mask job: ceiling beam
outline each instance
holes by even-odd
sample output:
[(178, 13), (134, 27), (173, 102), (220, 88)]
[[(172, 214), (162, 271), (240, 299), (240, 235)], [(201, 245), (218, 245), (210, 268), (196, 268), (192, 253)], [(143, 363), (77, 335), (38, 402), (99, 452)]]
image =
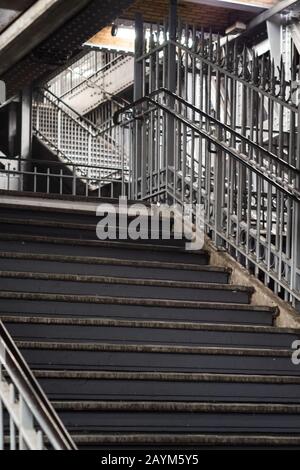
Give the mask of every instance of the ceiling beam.
[(29, 53), (39, 44), (64, 23), (88, 4), (92, 0), (38, 0), (0, 35), (0, 76), (17, 62)]

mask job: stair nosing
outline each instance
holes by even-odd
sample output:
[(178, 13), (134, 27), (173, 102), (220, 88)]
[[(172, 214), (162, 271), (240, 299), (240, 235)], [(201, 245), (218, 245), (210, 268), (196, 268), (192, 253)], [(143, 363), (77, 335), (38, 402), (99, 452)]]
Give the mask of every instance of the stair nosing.
[(153, 279), (141, 279), (112, 276), (98, 276), (88, 275), (66, 274), (44, 273), (34, 272), (0, 271), (0, 278), (21, 279), (29, 279), (51, 281), (51, 280), (67, 282), (76, 282), (98, 284), (104, 284), (117, 285), (115, 284), (142, 286), (155, 287), (182, 288), (203, 290), (207, 289), (212, 290), (219, 290), (233, 292), (237, 292), (254, 293), (255, 289), (253, 287), (247, 286), (229, 284), (219, 283), (208, 283), (192, 281), (155, 280)]
[(154, 307), (177, 308), (194, 308), (210, 309), (221, 308), (224, 310), (238, 310), (238, 309), (247, 311), (270, 313), (274, 319), (279, 315), (279, 309), (276, 307), (234, 303), (209, 302), (161, 299), (150, 298), (152, 299), (126, 297), (94, 296), (55, 294), (35, 293), (12, 291), (1, 291), (0, 293), (0, 299), (29, 300), (50, 300), (60, 302), (94, 303), (97, 304), (108, 304), (144, 306)]
[(90, 351), (131, 352), (157, 353), (178, 354), (196, 354), (207, 355), (211, 354), (216, 355), (243, 356), (278, 357), (291, 357), (291, 350), (283, 348), (261, 348), (257, 347), (249, 348), (232, 348), (228, 347), (202, 346), (184, 346), (174, 345), (152, 344), (138, 344), (132, 343), (128, 344), (110, 343), (100, 342), (96, 343), (92, 342), (73, 342), (51, 341), (21, 341), (17, 340), (16, 343), (20, 349), (58, 350), (71, 351)]
[(218, 272), (226, 274), (230, 274), (233, 270), (231, 268), (218, 266), (193, 264), (194, 263), (176, 263), (160, 261), (136, 260), (132, 260), (113, 258), (82, 256), (53, 255), (49, 254), (13, 252), (0, 252), (0, 259), (37, 260), (64, 263), (82, 263), (92, 265), (110, 265), (140, 267), (146, 268), (171, 269), (187, 271), (188, 270), (198, 272)]
[(111, 240), (89, 240), (75, 239), (60, 237), (55, 237), (32, 235), (17, 235), (13, 233), (0, 234), (0, 240), (13, 241), (23, 241), (40, 243), (61, 244), (75, 246), (88, 246), (99, 247), (99, 246), (116, 248), (115, 247), (124, 249), (140, 251), (174, 252), (179, 253), (192, 254), (196, 256), (205, 256), (209, 257), (209, 253), (205, 250), (187, 250), (182, 246), (163, 245), (153, 244), (134, 243)]
[(246, 435), (230, 434), (198, 434), (194, 433), (192, 434), (186, 433), (182, 434), (178, 433), (169, 434), (165, 433), (109, 433), (101, 434), (97, 433), (83, 434), (76, 434), (72, 433), (71, 435), (75, 443), (80, 444), (95, 444), (102, 445), (109, 444), (136, 445), (141, 444), (158, 445), (186, 445), (190, 446), (195, 445), (250, 445), (259, 446), (264, 444), (270, 447), (279, 445), (286, 446), (294, 445), (299, 447), (300, 443), (300, 436), (291, 435), (287, 436), (277, 435), (279, 434), (269, 435), (249, 433)]
[[(26, 225), (42, 227), (53, 227), (61, 229), (79, 230), (83, 230), (87, 231), (96, 232), (97, 221), (92, 224), (84, 223), (64, 222), (60, 220), (36, 219), (31, 219), (9, 218), (0, 217), (0, 222), (4, 224), (11, 225)], [(176, 239), (175, 235), (178, 234), (178, 240), (182, 240), (185, 241), (185, 239), (181, 232), (173, 232), (170, 229), (170, 234)], [(165, 233), (169, 234), (169, 231), (151, 230), (151, 233), (156, 234)], [(114, 228), (114, 225), (109, 225), (108, 228)], [(127, 228), (127, 225), (120, 227)]]
[(157, 329), (203, 331), (234, 332), (243, 333), (270, 334), (281, 335), (288, 334), (300, 336), (300, 329), (272, 327), (260, 325), (225, 324), (219, 323), (218, 324), (210, 323), (185, 322), (181, 321), (175, 322), (163, 320), (137, 320), (113, 319), (108, 317), (96, 318), (77, 318), (49, 317), (42, 315), (38, 317), (34, 316), (19, 316), (17, 314), (7, 315), (0, 314), (1, 321), (7, 324), (16, 324), (20, 323), (25, 324), (56, 325), (68, 325), (85, 327), (113, 327)]
[(293, 384), (300, 384), (300, 377), (285, 375), (270, 375), (248, 374), (234, 374), (182, 372), (143, 372), (104, 371), (60, 370), (35, 369), (34, 374), (38, 378), (68, 379), (97, 380), (128, 380), (151, 381), (202, 382), (239, 383), (241, 382), (248, 383)]
[(221, 413), (232, 414), (236, 413), (251, 414), (300, 414), (300, 404), (254, 403), (234, 403), (220, 402), (216, 403), (206, 402), (199, 402), (167, 401), (150, 401), (121, 400), (123, 401), (95, 400), (91, 401), (87, 400), (55, 401), (51, 401), (52, 406), (57, 410), (64, 411), (68, 410), (87, 411), (103, 411), (148, 412), (179, 412), (202, 413)]

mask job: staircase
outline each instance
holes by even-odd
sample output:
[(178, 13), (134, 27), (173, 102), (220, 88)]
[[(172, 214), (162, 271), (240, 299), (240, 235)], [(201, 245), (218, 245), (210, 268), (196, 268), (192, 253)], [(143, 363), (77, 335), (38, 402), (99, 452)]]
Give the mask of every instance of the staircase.
[(16, 200), (12, 194), (3, 192), (0, 207), (1, 233), (0, 310), (2, 319), (78, 447), (84, 449), (185, 447), (202, 448), (300, 448), (300, 368), (291, 362), (291, 343), (300, 337), (300, 331), (275, 328), (276, 309), (251, 304), (253, 289), (230, 284), (231, 271), (211, 265), (207, 251), (185, 252), (184, 241), (175, 240), (129, 241), (98, 241), (96, 235), (95, 204), (80, 198), (57, 198), (23, 195)]

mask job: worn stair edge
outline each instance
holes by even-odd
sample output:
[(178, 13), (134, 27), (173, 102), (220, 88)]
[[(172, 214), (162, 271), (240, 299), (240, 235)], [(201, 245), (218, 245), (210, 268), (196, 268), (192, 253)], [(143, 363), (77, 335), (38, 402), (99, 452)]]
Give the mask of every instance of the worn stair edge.
[(4, 234), (0, 233), (0, 240), (11, 241), (32, 242), (56, 244), (59, 244), (75, 246), (85, 246), (100, 247), (98, 246), (113, 248), (115, 247), (124, 249), (142, 251), (172, 252), (177, 253), (191, 253), (196, 256), (204, 256), (209, 260), (209, 253), (205, 250), (187, 250), (182, 246), (162, 245), (154, 244), (156, 245), (138, 243), (122, 242), (118, 240), (115, 241), (111, 240), (87, 240), (58, 237), (54, 237), (34, 235), (7, 233)]
[(213, 290), (220, 290), (232, 292), (242, 292), (250, 294), (254, 294), (254, 288), (246, 286), (239, 286), (230, 284), (214, 283), (208, 283), (193, 281), (180, 281), (164, 280), (142, 279), (138, 279), (122, 277), (106, 276), (79, 275), (73, 274), (36, 273), (30, 272), (4, 271), (0, 271), (0, 278), (20, 279), (47, 280), (88, 283), (133, 285), (140, 286), (159, 287), (180, 288), (184, 288), (202, 290), (206, 289)]
[(290, 404), (242, 403), (232, 403), (188, 402), (164, 401), (166, 402), (152, 401), (96, 401), (75, 400), (71, 401), (53, 401), (51, 402), (57, 411), (67, 410), (78, 411), (98, 411), (143, 412), (179, 412), (202, 413), (217, 413), (232, 414), (236, 413), (251, 414), (300, 414), (300, 405)]
[[(93, 202), (100, 203), (98, 202), (113, 203), (118, 204), (120, 199), (114, 198), (98, 197), (94, 196), (90, 197), (77, 195), (63, 195), (47, 193), (37, 192), (8, 190), (0, 189), (0, 195), (8, 197), (13, 199), (15, 197), (23, 199), (27, 198), (30, 199), (32, 198), (36, 204), (36, 199), (40, 198), (44, 200), (56, 200), (76, 202), (75, 201), (92, 203)], [(136, 204), (137, 200), (127, 200), (128, 205), (132, 204)], [(146, 206), (150, 207), (150, 203), (142, 201)]]
[(9, 252), (0, 252), (0, 259), (32, 260), (49, 261), (64, 263), (78, 263), (96, 265), (108, 265), (127, 266), (147, 268), (172, 269), (185, 271), (188, 270), (199, 272), (218, 272), (230, 274), (232, 272), (231, 268), (207, 265), (203, 265), (188, 263), (179, 263), (151, 261), (145, 260), (130, 260), (114, 258), (79, 256), (53, 255), (49, 254)]
[(239, 310), (258, 312), (266, 312), (271, 314), (274, 319), (278, 314), (278, 309), (275, 307), (233, 303), (209, 302), (161, 299), (147, 299), (124, 297), (94, 296), (55, 294), (29, 293), (4, 291), (0, 291), (0, 299), (24, 300), (41, 301), (48, 301), (74, 303), (86, 303), (118, 305), (144, 306), (155, 307), (178, 308), (205, 309)]
[(33, 316), (4, 315), (0, 313), (0, 318), (3, 323), (18, 324), (18, 323), (25, 324), (52, 325), (92, 326), (99, 327), (121, 327), (140, 328), (159, 329), (209, 331), (234, 332), (240, 333), (242, 332), (262, 334), (266, 333), (275, 335), (288, 334), (300, 335), (300, 329), (283, 328), (255, 325), (225, 324), (204, 323), (186, 322), (177, 322), (158, 320), (130, 320), (103, 318), (66, 318), (58, 317), (50, 318), (43, 315), (39, 317)]
[[(91, 200), (87, 201), (71, 201), (61, 200), (66, 203), (71, 202), (70, 207), (64, 206), (56, 206), (52, 204), (47, 205), (47, 201), (43, 199), (43, 205), (36, 205), (37, 200), (33, 200), (31, 204), (27, 202), (22, 203), (14, 201), (10, 202), (6, 199), (5, 201), (1, 200), (0, 203), (0, 212), (2, 208), (6, 210), (24, 210), (39, 213), (51, 212), (63, 214), (66, 213), (71, 214), (92, 216), (97, 217), (96, 210), (101, 203), (115, 207), (114, 210), (119, 209), (119, 201), (115, 199), (102, 198), (95, 201)], [(128, 219), (135, 216), (128, 214), (128, 210), (132, 210), (132, 206), (138, 203), (135, 201), (128, 201), (126, 211), (116, 211), (116, 215), (123, 214), (127, 214)], [(148, 213), (141, 216), (157, 216), (155, 209), (154, 211), (148, 204), (147, 207)], [(73, 202), (81, 202), (86, 203), (86, 208), (80, 207), (74, 207)], [(159, 213), (159, 207), (157, 207), (158, 213), (160, 217), (160, 220), (164, 220), (163, 214)], [(174, 217), (170, 215), (167, 220), (173, 221)], [(49, 201), (56, 201), (56, 198)]]
[(300, 436), (286, 436), (270, 435), (248, 434), (247, 436), (222, 434), (177, 434), (165, 434), (161, 433), (153, 434), (148, 433), (130, 434), (94, 434), (72, 434), (72, 437), (76, 444), (81, 445), (118, 445), (180, 445), (193, 446), (197, 445), (202, 446), (210, 445), (227, 446), (265, 446), (269, 447), (280, 446), (300, 446)]
[(291, 352), (289, 349), (251, 348), (240, 348), (200, 346), (157, 345), (148, 344), (146, 345), (135, 344), (101, 343), (68, 342), (68, 343), (57, 341), (44, 342), (38, 341), (18, 341), (17, 339), (16, 343), (20, 349), (52, 350), (69, 351), (112, 352), (137, 353), (178, 354), (213, 355), (269, 357), (291, 357)]
[(148, 381), (181, 382), (192, 382), (247, 383), (284, 384), (300, 384), (300, 377), (296, 376), (278, 375), (263, 375), (251, 374), (247, 375), (239, 374), (201, 373), (181, 372), (142, 372), (104, 371), (60, 370), (37, 370), (33, 371), (36, 378), (60, 379), (97, 380), (119, 380)]

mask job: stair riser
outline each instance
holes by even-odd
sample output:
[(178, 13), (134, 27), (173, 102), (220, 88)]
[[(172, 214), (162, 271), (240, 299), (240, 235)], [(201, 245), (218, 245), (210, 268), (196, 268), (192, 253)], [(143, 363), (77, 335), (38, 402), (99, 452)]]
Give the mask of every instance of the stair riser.
[[(96, 224), (94, 229), (68, 228), (63, 228), (55, 226), (51, 227), (30, 224), (26, 225), (22, 224), (5, 223), (1, 223), (1, 232), (8, 234), (30, 235), (75, 239), (82, 240), (99, 240), (96, 233)], [(120, 241), (124, 242), (148, 244), (163, 246), (175, 246), (184, 247), (187, 242), (183, 239), (175, 239), (172, 237), (168, 238), (168, 234), (165, 234), (165, 239), (152, 239), (149, 231), (149, 238), (133, 240), (129, 238)], [(118, 240), (118, 230), (116, 236), (116, 240)]]
[[(51, 221), (56, 220), (60, 222), (76, 223), (81, 224), (97, 224), (105, 216), (96, 215), (96, 209), (94, 213), (90, 212), (72, 212), (72, 210), (68, 211), (61, 211), (49, 210), (46, 206), (42, 211), (29, 209), (25, 207), (21, 209), (0, 207), (0, 221), (2, 218), (19, 219), (26, 219), (44, 221)], [(116, 213), (116, 224), (126, 225), (126, 218), (123, 213), (120, 218), (119, 213)], [(174, 224), (172, 219), (170, 219), (169, 224), (167, 219), (165, 219), (162, 225), (162, 221), (160, 221), (159, 227), (168, 227), (172, 228)], [(145, 223), (148, 223), (149, 227), (151, 227), (152, 221), (151, 216), (148, 217), (146, 215), (139, 217), (139, 220), (143, 219)], [(129, 223), (137, 217), (127, 214), (127, 222)], [(157, 226), (156, 220), (153, 221), (153, 227)], [(116, 206), (116, 211), (118, 211), (118, 206)], [(100, 207), (101, 202), (99, 202)]]
[(49, 243), (10, 241), (1, 240), (1, 251), (17, 252), (55, 254), (68, 256), (73, 256), (108, 257), (120, 259), (141, 260), (157, 261), (195, 263), (201, 265), (206, 265), (209, 263), (209, 259), (208, 255), (202, 254), (177, 251), (175, 249), (171, 251), (157, 251), (138, 249), (129, 249), (131, 248), (101, 246), (101, 244), (94, 246), (68, 245), (56, 243), (55, 244)]
[(147, 344), (167, 344), (211, 346), (244, 347), (253, 347), (268, 348), (275, 347), (289, 349), (293, 341), (299, 339), (299, 336), (291, 334), (253, 333), (244, 332), (206, 331), (171, 329), (122, 327), (114, 326), (113, 327), (101, 326), (96, 327), (77, 325), (79, 326), (47, 324), (43, 325), (31, 324), (18, 324), (5, 322), (5, 324), (11, 334), (15, 339), (33, 341), (53, 341), (57, 340), (75, 342), (101, 342)]
[(47, 273), (68, 274), (103, 276), (116, 276), (143, 279), (159, 279), (164, 280), (187, 281), (209, 282), (216, 283), (228, 283), (229, 274), (225, 272), (211, 271), (199, 271), (187, 270), (165, 269), (144, 267), (112, 265), (103, 265), (78, 263), (58, 262), (54, 261), (34, 260), (1, 259), (0, 261), (2, 270), (10, 271)]
[(287, 433), (300, 434), (300, 415), (270, 414), (218, 413), (201, 413), (171, 412), (136, 412), (132, 411), (128, 412), (118, 411), (93, 411), (89, 412), (83, 411), (78, 412), (66, 411), (60, 411), (59, 415), (66, 426), (70, 431), (111, 432), (152, 432), (179, 433), (183, 432), (196, 433), (222, 433), (245, 433), (249, 432), (270, 433), (278, 433), (285, 434)]
[(0, 299), (0, 311), (5, 313), (32, 315), (39, 315), (44, 314), (48, 316), (75, 317), (83, 318), (85, 317), (131, 319), (179, 321), (188, 321), (204, 323), (212, 322), (229, 324), (231, 323), (261, 325), (271, 326), (273, 323), (273, 317), (270, 312), (258, 311), (250, 311), (238, 309), (230, 310), (226, 310), (221, 307), (212, 309), (152, 307), (146, 306), (101, 304), (89, 303), (88, 304), (71, 302), (39, 301), (8, 299)]
[(39, 381), (50, 400), (114, 400), (118, 401), (127, 400), (145, 401), (150, 400), (163, 401), (212, 402), (216, 401), (225, 402), (249, 402), (272, 403), (300, 403), (300, 384), (283, 384), (249, 383), (191, 382), (173, 382), (129, 380), (108, 380), (62, 379), (40, 378)]
[(89, 370), (134, 371), (196, 372), (219, 373), (260, 374), (273, 375), (284, 374), (296, 376), (300, 376), (300, 366), (293, 365), (290, 357), (277, 357), (274, 350), (274, 356), (266, 357), (255, 356), (255, 351), (252, 356), (232, 355), (198, 354), (164, 353), (113, 351), (72, 351), (23, 348), (25, 358), (33, 368), (38, 368), (74, 370)]
[(185, 300), (215, 302), (246, 303), (250, 303), (250, 296), (247, 292), (243, 292), (218, 289), (211, 290), (208, 288), (200, 289), (178, 288), (137, 285), (115, 284), (74, 282), (55, 280), (0, 278), (0, 290), (5, 291), (31, 292), (40, 293), (56, 293), (70, 295), (99, 295), (118, 297), (128, 297), (162, 299)]

